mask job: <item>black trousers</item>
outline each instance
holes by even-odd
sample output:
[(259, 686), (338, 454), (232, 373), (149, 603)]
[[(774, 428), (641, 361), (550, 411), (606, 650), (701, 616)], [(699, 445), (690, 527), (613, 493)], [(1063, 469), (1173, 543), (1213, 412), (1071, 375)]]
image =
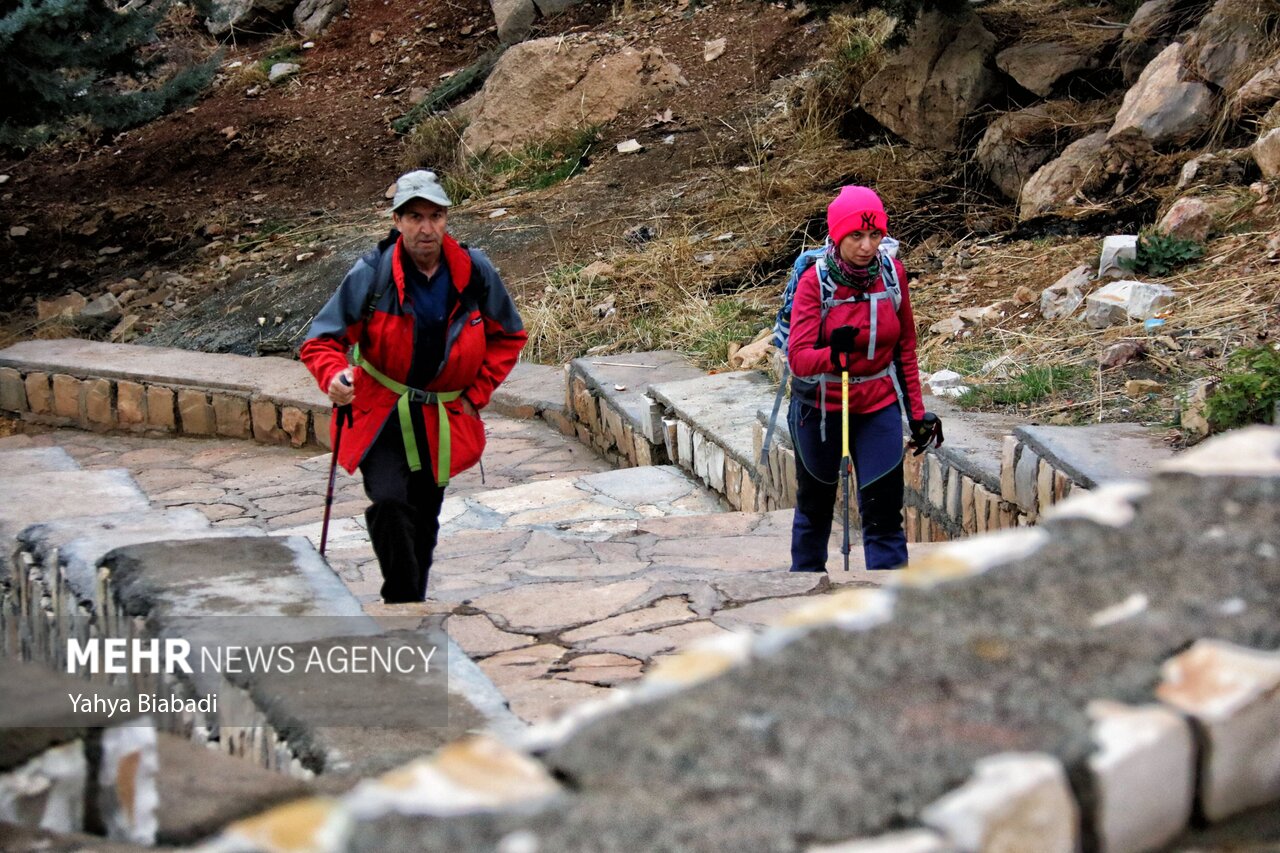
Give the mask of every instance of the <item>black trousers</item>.
[(393, 411), (359, 466), (362, 473), (364, 490), (372, 503), (365, 513), (370, 536), (383, 578), (381, 596), (386, 603), (418, 602), (425, 599), (428, 578), (439, 531), (439, 515), (445, 492), (436, 482), (419, 416), (414, 419), (423, 468), (417, 472), (409, 471), (398, 415)]

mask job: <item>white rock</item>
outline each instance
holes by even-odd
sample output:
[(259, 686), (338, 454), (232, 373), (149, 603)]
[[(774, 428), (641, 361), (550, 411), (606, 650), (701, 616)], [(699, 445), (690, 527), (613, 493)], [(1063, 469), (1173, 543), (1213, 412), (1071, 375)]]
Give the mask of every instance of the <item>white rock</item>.
[(952, 399), (962, 397), (972, 389), (967, 385), (957, 385), (959, 386), (949, 387), (938, 389), (933, 392), (935, 396)]
[(712, 40), (704, 42), (704, 60), (709, 63), (719, 58), (725, 51), (727, 44), (727, 40), (723, 38)]
[(1005, 753), (977, 761), (971, 779), (958, 789), (925, 808), (921, 815), (922, 823), (941, 832), (963, 849), (973, 851), (1034, 850), (1038, 853), (1075, 853), (1079, 846), (1078, 810), (1060, 762), (1052, 756), (1038, 753)]
[(1165, 285), (1131, 281), (1121, 281), (1108, 284), (1086, 298), (1085, 321), (1090, 327), (1100, 329), (1111, 325), (1149, 319), (1173, 301), (1175, 295), (1173, 290)]
[(488, 214), (488, 218), (492, 219), (499, 218), (507, 214), (508, 210), (505, 208), (496, 208)]
[(11, 178), (11, 176), (7, 174), (0, 174), (0, 185), (6, 184)]
[(964, 384), (964, 377), (957, 372), (943, 369), (930, 375), (928, 379), (928, 383), (933, 393), (937, 394), (942, 389), (953, 388)]
[(1196, 753), (1190, 727), (1182, 716), (1157, 705), (1134, 707), (1108, 701), (1094, 701), (1086, 709), (1093, 722), (1092, 737), (1098, 749), (1087, 760), (1096, 797), (1094, 823), (1100, 838), (1100, 847), (1108, 853), (1135, 853), (1161, 848), (1181, 832), (1190, 820), (1194, 790)]
[(1201, 807), (1208, 820), (1215, 821), (1280, 798), (1280, 653), (1255, 650), (1216, 640), (1199, 640), (1188, 650), (1166, 662), (1162, 668), (1163, 681), (1156, 690), (1157, 697), (1195, 719), (1206, 739), (1200, 784)]
[(25, 226), (12, 226), (9, 230), (9, 237), (23, 237), (28, 235), (30, 229)]
[(1120, 277), (1128, 273), (1120, 264), (1120, 260), (1135, 261), (1138, 238), (1137, 235), (1113, 235), (1105, 238), (1103, 243), (1097, 278)]
[(273, 84), (301, 72), (301, 66), (295, 63), (280, 62), (272, 65), (268, 75), (268, 82)]
[(1094, 280), (1090, 266), (1082, 265), (1069, 272), (1052, 285), (1040, 293), (1040, 313), (1045, 319), (1052, 320), (1064, 319), (1071, 316), (1084, 301), (1086, 289)]
[(643, 146), (634, 138), (618, 143), (616, 147), (617, 152), (622, 154), (637, 153), (643, 150)]

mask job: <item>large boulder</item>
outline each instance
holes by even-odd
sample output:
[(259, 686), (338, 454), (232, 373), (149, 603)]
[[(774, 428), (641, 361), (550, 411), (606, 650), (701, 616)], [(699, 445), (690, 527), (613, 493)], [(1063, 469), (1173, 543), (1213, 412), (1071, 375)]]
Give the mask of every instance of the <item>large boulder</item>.
[(1201, 78), (1229, 94), (1233, 92), (1250, 76), (1258, 60), (1269, 51), (1271, 38), (1264, 28), (1268, 14), (1256, 0), (1217, 0), (1188, 40), (1189, 52), (1186, 57)]
[(1027, 180), (1043, 165), (1054, 157), (1069, 142), (1071, 130), (1080, 120), (1072, 114), (1073, 101), (1042, 104), (1003, 115), (991, 123), (977, 146), (975, 158), (987, 173), (993, 184), (1008, 198), (1017, 201)]
[(627, 46), (620, 49), (585, 38), (575, 41), (551, 37), (517, 44), (506, 51), (487, 80), (475, 106), (472, 120), (461, 138), (465, 148), (472, 152), (513, 151), (566, 130), (607, 123), (629, 106), (672, 90), (685, 82), (678, 67), (667, 60), (659, 48), (641, 50)]
[(1100, 61), (1096, 55), (1092, 55), (1071, 44), (1052, 42), (1019, 44), (1004, 50), (996, 55), (996, 65), (1011, 77), (1022, 87), (1041, 97), (1048, 96), (1057, 82), (1070, 75), (1099, 67)]
[(347, 7), (347, 0), (301, 0), (293, 11), (293, 18), (295, 29), (305, 36), (313, 37), (320, 34), (332, 21), (339, 14)]
[(1039, 216), (1078, 202), (1082, 186), (1090, 172), (1096, 168), (1100, 153), (1106, 143), (1107, 135), (1105, 131), (1099, 131), (1073, 143), (1065, 149), (1059, 157), (1040, 168), (1024, 185), (1019, 202), (1019, 218), (1024, 220)]
[(1191, 78), (1185, 65), (1183, 45), (1175, 41), (1162, 51), (1145, 69), (1137, 82), (1127, 93), (1107, 138), (1113, 138), (1128, 131), (1137, 131), (1154, 145), (1174, 146), (1188, 143), (1203, 134), (1213, 123), (1217, 97), (1205, 84)]
[(213, 35), (226, 35), (236, 28), (246, 28), (264, 21), (278, 21), (286, 17), (298, 0), (211, 0), (206, 26)]
[(969, 13), (953, 18), (932, 10), (920, 16), (905, 47), (890, 57), (882, 69), (864, 85), (860, 98), (863, 109), (882, 125), (915, 145), (945, 151), (956, 151), (965, 119), (990, 99), (998, 89), (997, 74), (989, 67), (996, 41), (975, 15)]

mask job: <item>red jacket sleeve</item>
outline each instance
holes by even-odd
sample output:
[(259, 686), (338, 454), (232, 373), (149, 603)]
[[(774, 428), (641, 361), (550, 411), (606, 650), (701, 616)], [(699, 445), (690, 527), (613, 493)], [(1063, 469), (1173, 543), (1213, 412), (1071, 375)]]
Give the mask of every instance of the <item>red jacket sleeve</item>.
[(363, 310), (376, 274), (376, 268), (371, 265), (369, 256), (359, 260), (345, 278), (337, 290), (313, 320), (307, 339), (300, 348), (299, 357), (315, 378), (322, 392), (327, 393), (333, 378), (348, 366), (348, 350), (360, 339), (364, 325)]
[(473, 263), (478, 263), (486, 284), (484, 301), (480, 308), (484, 321), (486, 348), (484, 359), (474, 381), (464, 392), (464, 396), (479, 410), (487, 406), (495, 389), (510, 374), (527, 339), (522, 320), (510, 295), (493, 265), (481, 251), (472, 250)]
[(815, 264), (803, 273), (797, 283), (791, 314), (791, 330), (788, 342), (788, 361), (792, 373), (797, 376), (806, 377), (830, 372), (835, 369), (829, 346), (818, 346), (818, 340), (821, 323), (821, 297)]
[(915, 420), (921, 419), (925, 412), (919, 375), (917, 352), (917, 337), (905, 270), (898, 260), (894, 259), (900, 285), (902, 300), (898, 314), (901, 327), (895, 362), (901, 387), (906, 399), (907, 407), (910, 417)]

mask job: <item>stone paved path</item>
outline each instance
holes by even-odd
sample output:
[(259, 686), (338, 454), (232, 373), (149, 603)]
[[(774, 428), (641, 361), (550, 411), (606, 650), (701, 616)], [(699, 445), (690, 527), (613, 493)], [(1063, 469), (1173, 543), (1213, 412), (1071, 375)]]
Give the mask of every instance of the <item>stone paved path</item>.
[[(430, 584), (430, 600), (422, 605), (383, 606), (378, 599), (379, 572), (363, 528), (364, 495), (359, 480), (339, 473), (330, 535), (329, 562), (370, 614), (387, 628), (416, 627), (428, 613), (449, 612), (446, 628), (507, 696), (514, 711), (528, 721), (541, 721), (638, 676), (658, 660), (696, 639), (769, 624), (804, 597), (844, 584), (874, 585), (879, 579), (861, 569), (824, 576), (788, 574), (790, 510), (763, 514), (726, 512), (721, 501), (672, 467), (612, 470), (585, 447), (540, 423), (490, 416), (485, 484), (475, 468), (452, 482), (442, 515), (444, 525)], [(156, 439), (61, 430), (0, 440), (5, 447), (61, 445), (83, 468), (128, 468), (155, 505), (196, 507), (219, 526), (251, 526), (277, 533), (301, 533), (318, 543), (329, 456), (236, 440)]]

